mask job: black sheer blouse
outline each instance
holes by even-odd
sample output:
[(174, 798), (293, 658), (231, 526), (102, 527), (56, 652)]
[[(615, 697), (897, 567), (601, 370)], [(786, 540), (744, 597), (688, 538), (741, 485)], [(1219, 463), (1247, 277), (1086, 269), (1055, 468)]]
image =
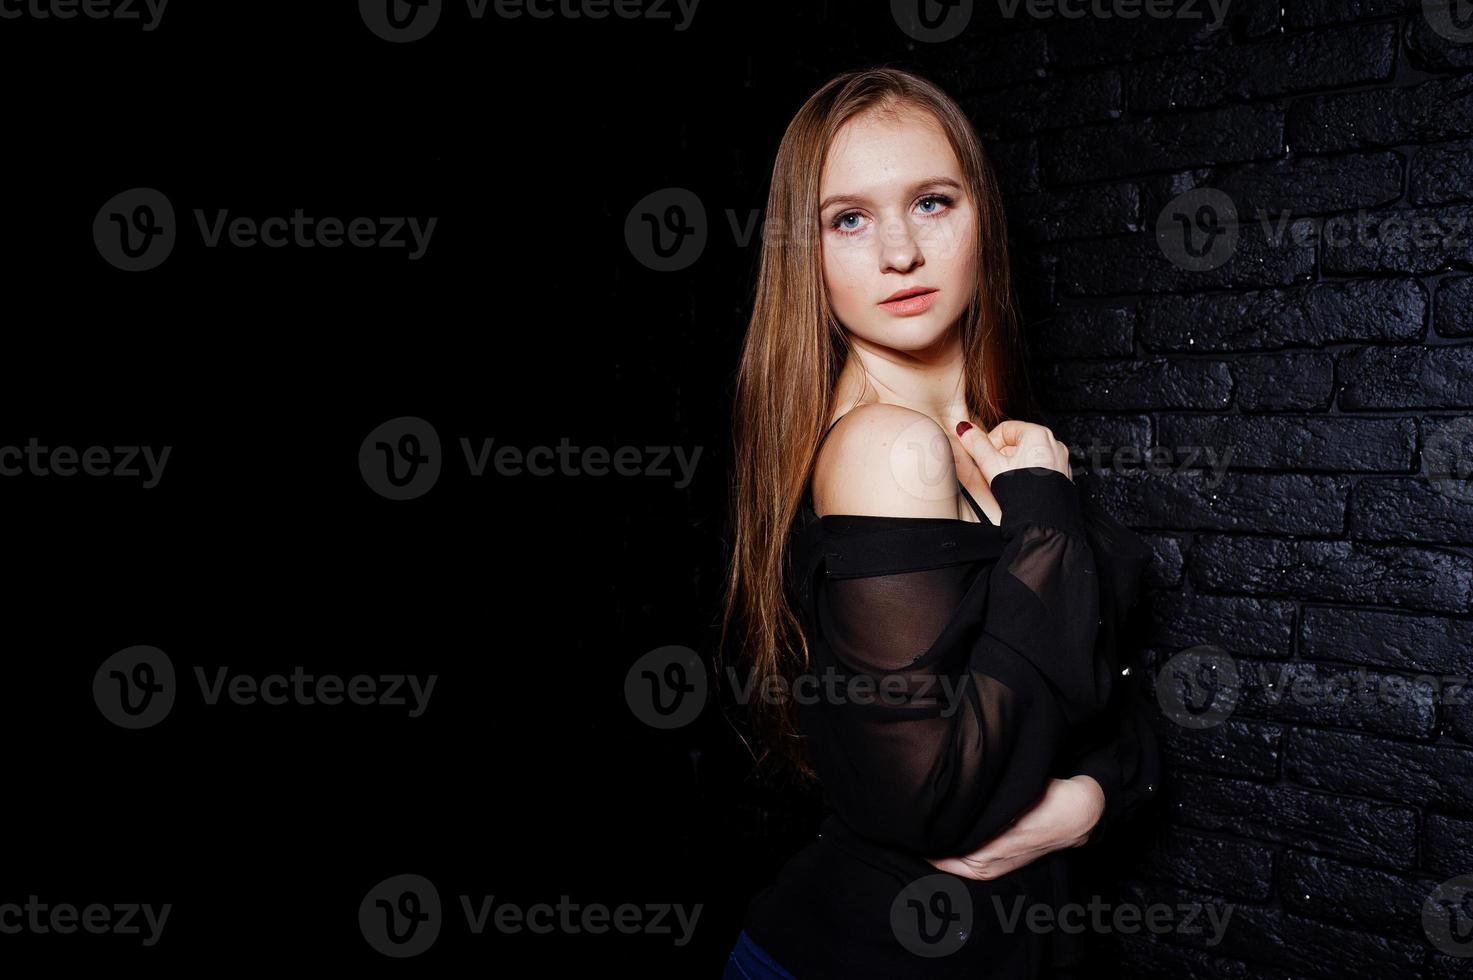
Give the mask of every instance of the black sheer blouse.
[[(1006, 471), (990, 483), (1003, 515), (995, 526), (962, 488), (979, 522), (948, 518), (817, 515), (807, 496), (789, 552), (791, 593), (814, 656), (807, 688), (793, 687), (810, 760), (822, 780), (825, 810), (820, 832), (749, 905), (744, 926), (755, 941), (798, 978), (1035, 977), (1079, 957), (1079, 936), (1062, 930), (1029, 931), (1028, 906), (1088, 900), (1068, 893), (1067, 850), (1054, 852), (997, 880), (979, 881), (939, 871), (924, 860), (972, 852), (1000, 832), (1043, 793), (1049, 779), (1087, 773), (1104, 789), (1107, 809), (1088, 846), (1094, 846), (1153, 793), (1160, 778), (1156, 742), (1129, 669), (1121, 667), (1116, 632), (1135, 600), (1150, 549), (1137, 535), (1081, 496), (1069, 477), (1041, 466)], [(950, 939), (927, 948), (928, 929), (946, 920), (953, 923)]]

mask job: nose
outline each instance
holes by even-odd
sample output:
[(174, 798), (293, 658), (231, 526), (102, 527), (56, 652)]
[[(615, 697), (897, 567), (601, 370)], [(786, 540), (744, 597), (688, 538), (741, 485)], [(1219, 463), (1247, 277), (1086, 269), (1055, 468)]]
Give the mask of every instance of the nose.
[(925, 262), (919, 243), (909, 222), (903, 219), (891, 219), (883, 224), (880, 230), (881, 256), (883, 271), (895, 271), (901, 273), (907, 273)]

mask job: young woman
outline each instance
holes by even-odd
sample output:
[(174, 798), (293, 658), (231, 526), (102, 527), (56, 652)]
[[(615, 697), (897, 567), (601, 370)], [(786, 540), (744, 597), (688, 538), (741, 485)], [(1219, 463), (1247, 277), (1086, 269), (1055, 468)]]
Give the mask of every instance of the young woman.
[(1071, 903), (1063, 855), (1129, 815), (1158, 782), (1155, 741), (1115, 658), (1115, 628), (1134, 602), (1149, 550), (1137, 536), (1078, 495), (1065, 446), (1040, 423), (1026, 383), (1010, 284), (1006, 228), (994, 172), (966, 115), (938, 87), (910, 73), (879, 68), (835, 77), (803, 105), (783, 136), (773, 171), (756, 298), (738, 377), (732, 562), (723, 629), (739, 624), (741, 656), (757, 691), (788, 691), (790, 697), (753, 697), (749, 705), (767, 757), (823, 787), (823, 829), (751, 903), (727, 968), (727, 978), (1040, 977), (1078, 957), (1076, 932), (1029, 927), (1031, 906)]

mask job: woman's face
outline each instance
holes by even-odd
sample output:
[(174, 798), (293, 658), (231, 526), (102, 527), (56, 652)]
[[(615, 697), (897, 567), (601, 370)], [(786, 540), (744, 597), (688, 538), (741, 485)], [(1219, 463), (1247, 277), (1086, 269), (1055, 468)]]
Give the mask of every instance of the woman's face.
[[(820, 178), (820, 232), (825, 282), (831, 306), (840, 322), (857, 338), (891, 349), (921, 353), (940, 345), (963, 313), (975, 288), (976, 210), (965, 190), (961, 168), (941, 126), (929, 112), (907, 107), (898, 120), (870, 113), (854, 117), (837, 133)], [(909, 302), (889, 301), (895, 293), (917, 287), (931, 291)]]

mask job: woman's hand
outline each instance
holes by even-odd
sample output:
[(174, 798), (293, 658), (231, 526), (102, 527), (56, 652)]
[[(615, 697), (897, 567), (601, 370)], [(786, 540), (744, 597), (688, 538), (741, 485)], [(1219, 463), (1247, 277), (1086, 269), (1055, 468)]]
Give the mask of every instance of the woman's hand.
[(959, 440), (972, 457), (990, 485), (995, 477), (1008, 470), (1035, 466), (1056, 470), (1072, 480), (1072, 468), (1067, 445), (1057, 441), (1050, 429), (1039, 424), (1010, 419), (1002, 421), (988, 433), (964, 419), (956, 425)]
[(1085, 774), (1062, 780), (1052, 779), (1039, 800), (1021, 814), (1004, 830), (970, 854), (926, 860), (941, 871), (980, 880), (992, 880), (1016, 870), (1053, 851), (1081, 846), (1086, 842), (1104, 812), (1105, 800), (1103, 791), (1097, 781)]

